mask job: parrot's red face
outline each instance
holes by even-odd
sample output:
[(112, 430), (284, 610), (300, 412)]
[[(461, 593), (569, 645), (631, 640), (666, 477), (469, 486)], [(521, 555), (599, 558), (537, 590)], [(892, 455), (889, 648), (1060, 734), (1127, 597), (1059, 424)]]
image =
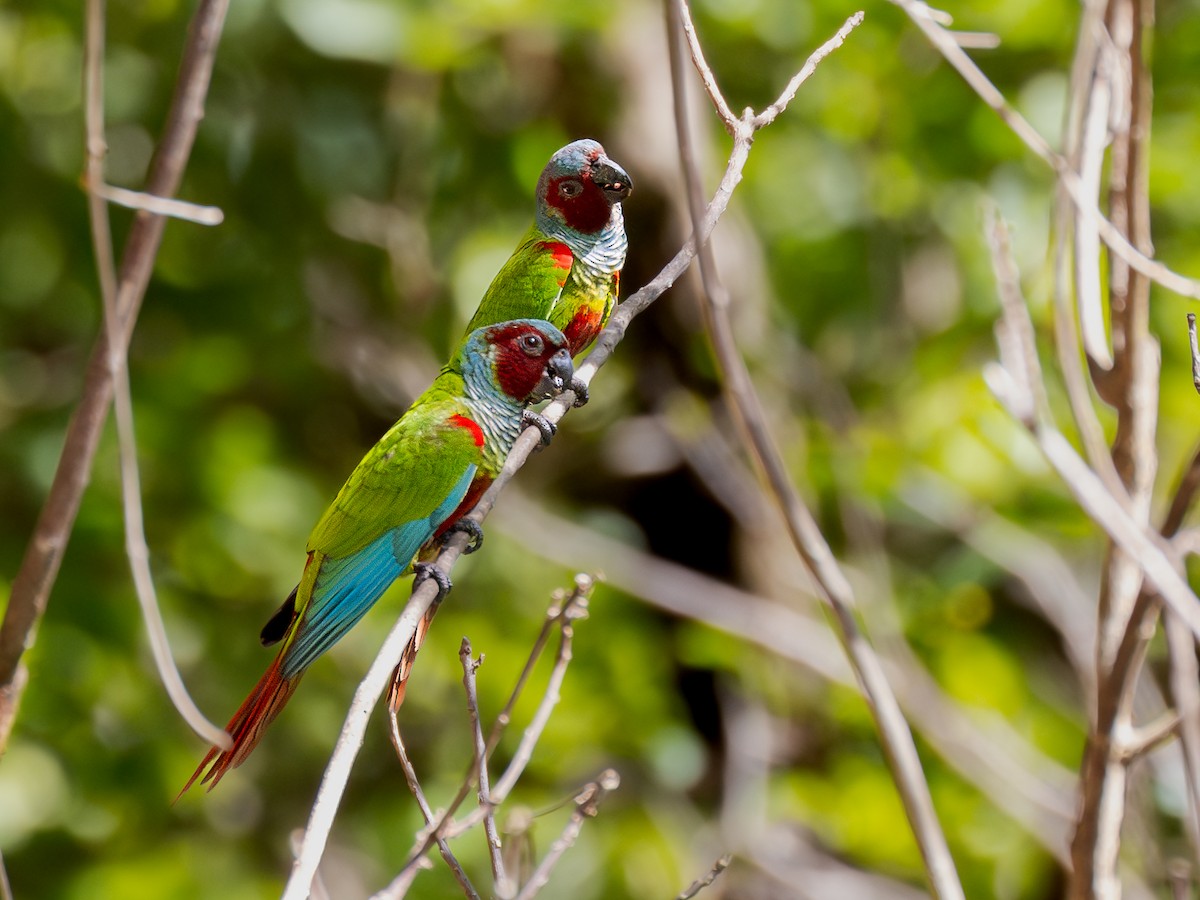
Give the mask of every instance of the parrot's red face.
[(625, 199), (633, 189), (631, 179), (621, 167), (607, 157), (602, 147), (596, 141), (578, 141), (555, 154), (541, 179), (542, 200), (548, 210), (573, 230), (588, 234), (599, 232), (609, 222), (613, 205)]
[(501, 390), (510, 397), (522, 403), (556, 395), (566, 388), (574, 374), (568, 345), (562, 334), (549, 323), (536, 323), (526, 320), (501, 324), (488, 330), (488, 343), (493, 346), (492, 356), (496, 380)]

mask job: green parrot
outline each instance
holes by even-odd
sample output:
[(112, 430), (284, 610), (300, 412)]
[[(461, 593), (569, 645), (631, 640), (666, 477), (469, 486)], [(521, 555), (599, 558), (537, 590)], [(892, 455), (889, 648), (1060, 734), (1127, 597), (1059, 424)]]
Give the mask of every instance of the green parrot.
[[(537, 182), (535, 221), (489, 286), (466, 330), (524, 315), (545, 319), (560, 328), (566, 337), (572, 357), (578, 356), (595, 340), (615, 306), (627, 248), (621, 203), (632, 192), (632, 181), (623, 168), (609, 158), (598, 141), (583, 139), (567, 145), (553, 154)], [(396, 709), (403, 702), (407, 681), (417, 655), (437, 609), (433, 606), (421, 622), (395, 673), (388, 701)], [(544, 445), (549, 443), (557, 427), (541, 414), (525, 409), (522, 423), (538, 427)], [(568, 385), (579, 407), (588, 401), (588, 390), (581, 380), (571, 379)], [(435, 541), (422, 550), (421, 559), (431, 558), (437, 550)], [(472, 485), (469, 493), (477, 497), (483, 490)]]
[(560, 393), (572, 380), (573, 369), (566, 336), (547, 321), (524, 318), (473, 329), (435, 380), (359, 463), (309, 536), (306, 563), (299, 584), (260, 632), (264, 646), (282, 641), (281, 651), (226, 727), (234, 742), (230, 750), (211, 749), (180, 793), (197, 781), (215, 786), (229, 769), (241, 765), (260, 740), (262, 733), (289, 700), (307, 667), (354, 626), (394, 581), (409, 571), (438, 582), (439, 600), (451, 586), (442, 570), (413, 560), (422, 546), (457, 528), (482, 537), (477, 524), (460, 520), (496, 476), (522, 428), (522, 412), (529, 403)]
[(633, 191), (630, 176), (605, 154), (604, 148), (595, 140), (583, 139), (564, 146), (553, 155), (537, 182), (535, 221), (490, 285), (466, 330), (518, 317), (546, 318), (566, 335), (572, 356), (578, 356), (599, 335), (617, 300), (620, 273), (625, 261), (627, 246), (621, 203)]

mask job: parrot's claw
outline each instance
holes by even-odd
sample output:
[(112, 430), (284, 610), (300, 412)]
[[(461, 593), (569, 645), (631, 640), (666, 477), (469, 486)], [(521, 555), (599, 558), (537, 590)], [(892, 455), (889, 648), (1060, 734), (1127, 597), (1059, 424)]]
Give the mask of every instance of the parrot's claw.
[(435, 602), (440, 603), (452, 588), (452, 582), (448, 575), (435, 565), (431, 563), (419, 563), (413, 565), (414, 577), (413, 587), (415, 589), (425, 581), (432, 578), (437, 583), (437, 594)]
[(464, 518), (457, 521), (446, 529), (443, 536), (443, 542), (456, 532), (463, 532), (469, 535), (469, 540), (462, 552), (465, 556), (478, 550), (482, 546), (484, 533), (480, 524), (473, 520)]
[(526, 428), (530, 426), (536, 427), (541, 435), (540, 447), (544, 447), (549, 445), (557, 430), (557, 426), (541, 414), (525, 409), (522, 414), (522, 427)]
[(575, 397), (573, 404), (572, 404), (575, 409), (583, 406), (589, 402), (590, 396), (587, 384), (577, 377), (573, 377), (568, 385), (568, 389), (574, 393)]

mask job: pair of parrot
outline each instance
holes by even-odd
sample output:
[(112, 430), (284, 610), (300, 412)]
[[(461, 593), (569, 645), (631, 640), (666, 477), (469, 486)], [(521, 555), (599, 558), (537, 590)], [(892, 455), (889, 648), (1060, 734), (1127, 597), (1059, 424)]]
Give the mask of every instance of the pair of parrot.
[(538, 181), (535, 222), (489, 286), (456, 351), (435, 380), (359, 463), (309, 536), (301, 581), (261, 631), (263, 645), (282, 644), (278, 655), (225, 728), (234, 742), (229, 750), (211, 749), (180, 793), (198, 780), (211, 788), (251, 753), (268, 725), (290, 699), (307, 667), (357, 623), (396, 579), (411, 571), (438, 580), (439, 598), (451, 587), (443, 572), (415, 559), (452, 530), (467, 530), (479, 542), (478, 524), (462, 520), (499, 472), (518, 435), (527, 424), (537, 424), (548, 441), (550, 424), (525, 407), (570, 388), (585, 402), (584, 385), (574, 380), (572, 359), (593, 342), (614, 308), (627, 247), (621, 204), (633, 188), (629, 177), (595, 140), (579, 140), (553, 154)]

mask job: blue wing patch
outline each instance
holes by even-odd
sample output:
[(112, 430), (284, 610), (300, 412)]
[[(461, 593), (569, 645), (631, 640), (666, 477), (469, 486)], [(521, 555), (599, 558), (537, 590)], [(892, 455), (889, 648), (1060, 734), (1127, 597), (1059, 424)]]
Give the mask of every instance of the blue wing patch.
[(430, 539), (442, 523), (458, 508), (478, 468), (471, 464), (443, 502), (426, 518), (413, 520), (386, 532), (358, 552), (343, 558), (324, 558), (313, 589), (313, 598), (296, 638), (288, 649), (282, 662), (282, 675), (286, 678), (294, 677), (330, 648), (364, 616), (389, 586), (408, 569), (419, 548)]

